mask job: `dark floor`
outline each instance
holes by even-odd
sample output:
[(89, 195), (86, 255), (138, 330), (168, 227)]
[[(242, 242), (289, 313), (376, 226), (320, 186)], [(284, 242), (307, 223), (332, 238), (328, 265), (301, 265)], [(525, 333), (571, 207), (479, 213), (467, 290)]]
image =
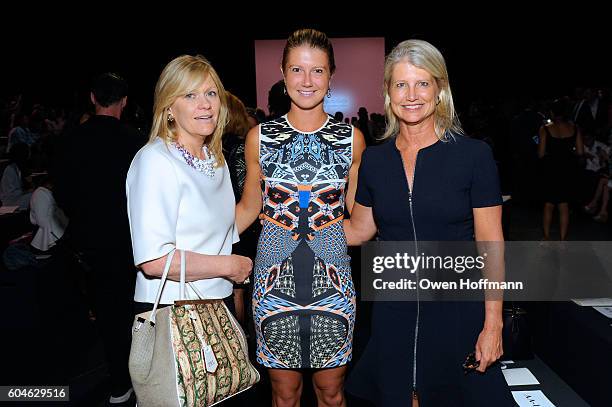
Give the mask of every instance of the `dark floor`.
[[(18, 272), (0, 271), (0, 297), (2, 314), (0, 383), (15, 385), (70, 385), (70, 405), (89, 406), (104, 406), (108, 396), (109, 387), (106, 367), (103, 361), (103, 350), (97, 334), (95, 323), (89, 320), (86, 307), (76, 284), (71, 281), (70, 273), (59, 267)], [(512, 209), (510, 235), (511, 240), (541, 240), (540, 207), (517, 205)], [(570, 240), (612, 240), (612, 226), (605, 224), (599, 224), (575, 210), (571, 217)], [(269, 386), (265, 372), (262, 370), (262, 382), (250, 390), (227, 402), (224, 406), (271, 406)], [(359, 302), (359, 316), (355, 332), (354, 357), (358, 359), (369, 337), (369, 313), (370, 303)], [(309, 379), (306, 375), (302, 406), (312, 406), (316, 405)], [(349, 406), (368, 406), (364, 402), (349, 398)], [(359, 276), (355, 269), (354, 275)]]

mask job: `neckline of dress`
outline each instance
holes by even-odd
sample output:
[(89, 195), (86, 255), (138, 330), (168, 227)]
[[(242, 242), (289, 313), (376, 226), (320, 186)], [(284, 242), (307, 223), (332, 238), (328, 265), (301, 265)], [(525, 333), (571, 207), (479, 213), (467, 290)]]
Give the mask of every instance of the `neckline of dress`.
[(328, 122), (329, 124), (330, 117), (327, 113), (326, 115), (326, 119), (322, 126), (317, 129), (313, 131), (303, 131), (296, 128), (292, 125), (288, 118), (288, 114), (286, 114), (282, 116), (285, 120), (290, 128), (299, 133), (304, 134), (313, 134), (318, 132), (327, 126)]
[[(439, 139), (438, 139), (433, 143), (431, 144), (421, 148), (417, 151), (420, 152), (426, 150), (427, 150), (443, 142)], [(401, 154), (401, 150), (398, 148), (396, 143), (397, 141), (397, 134), (392, 141), (393, 147), (397, 152)]]

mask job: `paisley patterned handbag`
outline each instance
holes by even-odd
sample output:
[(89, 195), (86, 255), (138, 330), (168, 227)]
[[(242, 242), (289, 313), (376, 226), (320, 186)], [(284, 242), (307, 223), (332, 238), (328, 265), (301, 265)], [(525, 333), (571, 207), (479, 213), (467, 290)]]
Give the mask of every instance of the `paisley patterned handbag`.
[[(212, 406), (253, 386), (261, 377), (249, 360), (246, 339), (241, 327), (221, 299), (207, 300), (185, 300), (185, 253), (179, 250), (181, 257), (180, 288), (180, 299), (170, 306), (157, 310), (174, 252), (169, 254), (161, 280), (153, 310), (137, 315), (134, 324), (129, 363), (129, 369), (139, 407), (160, 406)], [(198, 296), (202, 297), (195, 287), (189, 284)]]

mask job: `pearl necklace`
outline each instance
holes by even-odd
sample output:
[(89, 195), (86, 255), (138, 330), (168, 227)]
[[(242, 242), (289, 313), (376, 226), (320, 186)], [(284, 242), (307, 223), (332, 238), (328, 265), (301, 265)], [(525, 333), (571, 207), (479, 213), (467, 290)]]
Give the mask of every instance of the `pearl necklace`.
[(216, 161), (214, 156), (208, 149), (207, 145), (203, 145), (202, 150), (204, 154), (208, 158), (203, 160), (193, 155), (183, 146), (176, 142), (172, 143), (182, 155), (186, 163), (193, 168), (198, 171), (203, 173), (209, 177), (214, 177), (215, 173), (215, 165)]

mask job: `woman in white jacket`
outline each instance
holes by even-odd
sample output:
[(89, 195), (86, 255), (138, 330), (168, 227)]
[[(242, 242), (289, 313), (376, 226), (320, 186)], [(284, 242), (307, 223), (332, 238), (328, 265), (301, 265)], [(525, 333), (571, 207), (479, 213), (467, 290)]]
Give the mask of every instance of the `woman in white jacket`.
[[(191, 282), (204, 297), (211, 299), (225, 298), (232, 294), (233, 282), (243, 283), (252, 270), (252, 262), (249, 258), (231, 254), (232, 244), (238, 240), (238, 232), (235, 226), (235, 202), (228, 169), (222, 153), (221, 138), (227, 118), (225, 91), (217, 74), (208, 61), (201, 56), (184, 55), (172, 60), (162, 71), (155, 90), (153, 122), (149, 143), (138, 152), (130, 167), (127, 178), (128, 211), (135, 264), (139, 267), (134, 300), (136, 313), (152, 309), (167, 256), (176, 248), (186, 253), (186, 281)], [(173, 256), (168, 279), (159, 304), (170, 304), (179, 299), (180, 256)], [(195, 299), (198, 295), (189, 287), (186, 293), (188, 298)]]

